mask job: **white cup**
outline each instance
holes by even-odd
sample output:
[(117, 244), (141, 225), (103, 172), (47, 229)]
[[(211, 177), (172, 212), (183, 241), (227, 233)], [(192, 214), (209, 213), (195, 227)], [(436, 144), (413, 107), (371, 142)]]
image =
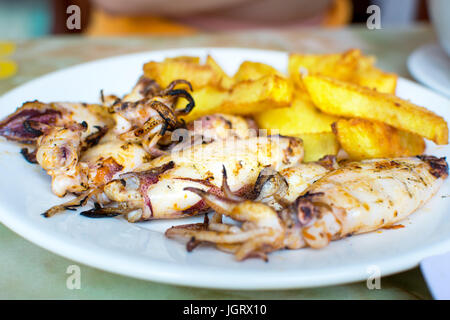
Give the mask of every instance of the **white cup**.
[(438, 36), (440, 44), (446, 52), (450, 58), (450, 0), (428, 0), (428, 7), (432, 22), (435, 30)]

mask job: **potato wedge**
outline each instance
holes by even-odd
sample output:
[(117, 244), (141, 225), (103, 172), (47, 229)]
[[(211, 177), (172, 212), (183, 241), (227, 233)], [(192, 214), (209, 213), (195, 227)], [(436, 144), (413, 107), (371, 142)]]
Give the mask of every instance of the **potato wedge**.
[(352, 160), (357, 160), (377, 158), (387, 158), (413, 156), (422, 154), (425, 149), (425, 142), (423, 138), (416, 134), (397, 129), (381, 122), (356, 118), (350, 119), (341, 119), (332, 125), (334, 133), (341, 146), (347, 153)]
[(352, 79), (350, 79), (350, 82), (373, 89), (380, 92), (395, 94), (398, 76), (393, 73), (388, 73), (383, 71), (379, 69), (374, 66), (375, 58), (370, 56), (361, 56), (359, 60), (359, 65)]
[(448, 144), (448, 127), (446, 122), (443, 118), (424, 108), (402, 99), (391, 94), (381, 93), (368, 88), (337, 80), (329, 77), (318, 75), (312, 75), (303, 78), (304, 83), (314, 104), (324, 112), (338, 116), (351, 117), (355, 117), (383, 122), (397, 128), (414, 133), (431, 140), (438, 144)]
[[(225, 91), (212, 87), (204, 87), (194, 91), (191, 94), (195, 102), (195, 106), (193, 110), (187, 115), (182, 117), (183, 121), (189, 122), (198, 118), (204, 115), (215, 113), (225, 101), (229, 97), (229, 92)], [(184, 99), (179, 99), (177, 103), (177, 108), (183, 109), (187, 101)]]
[(285, 76), (273, 67), (263, 63), (247, 61), (243, 61), (238, 70), (233, 77), (235, 82), (238, 82), (252, 80), (257, 80), (265, 76), (273, 75), (277, 75), (281, 77)]
[(190, 63), (199, 64), (200, 62), (200, 57), (194, 56), (177, 56), (175, 57), (165, 58), (164, 60), (165, 62), (172, 61), (181, 61)]
[[(289, 75), (291, 79), (298, 88), (304, 89), (301, 72), (303, 69), (308, 74), (319, 74), (329, 76), (346, 81), (350, 81), (354, 76), (355, 71), (358, 70), (360, 64), (362, 55), (360, 50), (356, 49), (352, 49), (343, 53), (331, 54), (289, 54), (288, 69)], [(365, 64), (370, 65), (370, 61), (367, 57), (364, 61)]]
[(297, 92), (290, 107), (284, 108), (271, 109), (254, 115), (254, 119), (260, 128), (268, 129), (269, 131), (276, 130), (283, 135), (293, 135), (301, 133), (309, 133), (332, 132), (331, 124), (339, 119), (338, 117), (324, 113), (315, 107), (307, 93), (301, 92)]
[(209, 64), (202, 65), (181, 59), (178, 60), (172, 59), (161, 62), (157, 62), (153, 61), (149, 62), (144, 65), (144, 73), (145, 77), (155, 80), (160, 86), (165, 87), (174, 80), (179, 79), (183, 79), (189, 81), (195, 90), (207, 86), (219, 87), (222, 77), (216, 70)]
[(220, 77), (219, 86), (220, 87), (224, 89), (231, 89), (234, 83), (234, 79), (228, 75), (210, 55), (208, 55), (206, 61), (206, 65), (209, 65), (214, 71)]
[(289, 57), (288, 69), (290, 77), (299, 89), (304, 89), (300, 70), (303, 69), (310, 75), (318, 74), (335, 78), (339, 80), (346, 81), (361, 85), (381, 92), (390, 93), (395, 93), (397, 79), (397, 75), (391, 73), (387, 73), (379, 69), (374, 66), (375, 58), (371, 56), (364, 56), (359, 49), (352, 49), (343, 53), (333, 54), (312, 55), (292, 54)]
[(395, 94), (396, 90), (398, 76), (396, 74), (384, 72), (376, 68), (372, 67), (367, 69), (358, 71), (353, 81), (351, 81), (355, 83), (383, 93), (388, 93)]
[(240, 115), (248, 115), (257, 113), (265, 110), (289, 106), (292, 101), (293, 89), (288, 79), (274, 75), (266, 76), (254, 81), (243, 81), (236, 84), (231, 91), (228, 98), (218, 111), (225, 113)]
[[(212, 87), (206, 87), (196, 90), (192, 93), (196, 105), (191, 113), (187, 116), (183, 117), (185, 121), (190, 121), (207, 114), (216, 113), (225, 113), (239, 115), (248, 115), (260, 112), (264, 110), (289, 106), (292, 100), (292, 87), (288, 79), (275, 76), (267, 76), (255, 81), (243, 81), (235, 84), (230, 91), (225, 91)], [(187, 102), (181, 98), (176, 106), (181, 108)]]
[(294, 135), (293, 136), (301, 138), (303, 140), (304, 156), (303, 162), (316, 161), (327, 155), (336, 155), (339, 150), (339, 144), (337, 140), (335, 135), (331, 132), (326, 132), (322, 133), (306, 133)]

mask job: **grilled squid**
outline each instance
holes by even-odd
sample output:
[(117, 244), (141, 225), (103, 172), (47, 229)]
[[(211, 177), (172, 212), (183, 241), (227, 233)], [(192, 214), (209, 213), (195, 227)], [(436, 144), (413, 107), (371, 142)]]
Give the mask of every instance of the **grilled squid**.
[[(194, 106), (194, 102), (187, 91), (175, 88), (175, 86), (184, 85), (190, 88), (189, 82), (182, 80), (173, 81), (167, 88), (163, 89), (149, 79), (142, 78), (131, 92), (122, 99), (116, 99), (109, 105), (102, 93), (102, 105), (96, 105), (69, 103), (42, 103), (37, 101), (26, 103), (14, 113), (0, 123), (0, 134), (11, 140), (35, 145), (35, 149), (31, 152), (25, 148), (20, 151), (27, 161), (40, 164), (52, 178), (52, 191), (59, 196), (63, 196), (68, 192), (79, 193), (102, 186), (114, 178), (116, 174), (132, 171), (153, 157), (161, 154), (153, 151), (159, 149), (155, 146), (166, 133), (182, 125), (178, 122), (177, 117), (190, 111)], [(187, 99), (188, 103), (184, 110), (173, 110), (179, 96)]]
[(226, 167), (229, 172), (228, 183), (233, 192), (243, 197), (253, 197), (252, 191), (260, 171), (267, 166), (279, 170), (299, 164), (303, 158), (303, 151), (301, 140), (289, 137), (273, 136), (275, 137), (257, 137), (246, 139), (234, 139), (220, 140), (207, 144), (195, 145), (190, 148), (157, 158), (144, 165), (137, 171), (121, 175), (119, 179), (111, 181), (104, 188), (104, 193), (111, 202), (106, 211), (101, 208), (95, 208), (89, 213), (99, 214), (113, 210), (118, 213), (126, 213), (126, 218), (132, 222), (153, 219), (180, 218), (206, 212), (210, 208), (199, 196), (184, 189), (188, 187), (197, 188), (215, 194), (221, 194), (222, 174), (222, 166)]
[[(99, 143), (83, 152), (79, 159), (79, 164), (75, 171), (78, 175), (73, 175), (67, 176), (66, 171), (60, 170), (52, 174), (60, 176), (56, 179), (68, 182), (73, 181), (73, 186), (69, 187), (79, 192), (86, 190), (85, 194), (97, 195), (96, 203), (106, 204), (110, 201), (105, 195), (101, 196), (96, 193), (88, 193), (89, 189), (99, 189), (113, 179), (119, 179), (122, 174), (135, 171), (153, 158), (137, 143), (125, 142), (119, 139), (114, 139), (114, 136), (109, 133), (101, 139)], [(203, 119), (198, 122), (197, 121), (195, 127), (192, 123), (187, 125), (186, 130), (183, 130), (183, 141), (176, 144), (177, 136), (173, 137), (174, 142), (173, 147), (170, 147), (166, 150), (173, 152), (189, 148), (196, 144), (203, 144), (215, 141), (227, 139), (231, 137), (239, 139), (249, 138), (253, 128), (252, 123), (241, 117), (226, 115), (212, 115), (207, 119)], [(74, 201), (72, 200), (65, 204), (56, 206), (47, 211), (45, 215), (50, 216), (58, 212), (66, 210), (65, 207), (73, 208)], [(69, 190), (67, 187), (59, 190), (54, 188), (54, 192), (60, 196)], [(103, 215), (99, 213), (99, 206), (93, 209), (97, 213), (90, 215), (96, 217), (111, 216), (108, 214)], [(127, 181), (132, 178), (130, 176), (120, 181)], [(84, 188), (77, 182), (83, 180)], [(143, 174), (135, 174), (143, 179)], [(82, 196), (78, 198), (84, 201), (85, 197)]]
[(80, 192), (88, 189), (87, 174), (88, 166), (79, 164), (79, 159), (82, 147), (81, 138), (82, 133), (86, 131), (86, 126), (75, 123), (66, 127), (52, 127), (46, 128), (46, 133), (40, 136), (37, 141), (36, 160), (41, 166), (52, 178), (52, 192), (59, 196), (63, 196), (68, 192)]
[(61, 102), (49, 103), (44, 103), (37, 101), (34, 101), (25, 103), (12, 114), (0, 122), (0, 135), (10, 140), (28, 144), (35, 144), (38, 139), (44, 132), (38, 128), (51, 127), (61, 127), (68, 126), (74, 123), (85, 123), (86, 130), (82, 134), (82, 140), (86, 139), (91, 135), (91, 140), (97, 135), (99, 130), (112, 126), (113, 121), (110, 115), (103, 106), (96, 104), (74, 103), (65, 103)]
[(243, 118), (244, 117), (225, 114), (211, 114), (199, 118), (186, 124), (186, 128), (175, 131), (172, 135), (172, 141), (177, 142), (168, 148), (171, 152), (185, 149), (197, 144), (207, 144), (218, 140), (235, 139), (247, 139), (251, 137), (256, 137), (258, 133), (256, 124), (251, 119)]
[[(187, 239), (190, 250), (201, 242), (213, 243), (222, 250), (234, 253), (237, 260), (253, 257), (267, 258), (267, 253), (285, 248), (296, 249), (304, 247), (323, 248), (332, 240), (337, 240), (353, 234), (364, 233), (391, 226), (402, 220), (427, 202), (438, 190), (448, 175), (448, 166), (444, 158), (438, 158), (431, 156), (419, 156), (414, 158), (380, 159), (346, 163), (326, 174), (304, 190), (293, 202), (278, 210), (265, 203), (243, 199), (232, 195), (224, 197), (198, 188), (187, 189), (197, 195), (216, 212), (211, 221), (207, 220), (203, 223), (173, 227), (166, 231), (166, 237)], [(240, 223), (240, 225), (222, 223), (222, 214)]]
[[(159, 156), (165, 153), (158, 148), (158, 143), (164, 143), (164, 136), (166, 142), (170, 143), (170, 132), (180, 127), (184, 127), (184, 123), (178, 120), (178, 116), (187, 114), (194, 108), (195, 103), (189, 92), (184, 89), (177, 89), (176, 86), (182, 85), (186, 86), (192, 91), (191, 84), (184, 80), (173, 80), (166, 89), (161, 89), (156, 82), (142, 76), (131, 92), (122, 99), (116, 99), (110, 104), (108, 108), (114, 119), (116, 124), (113, 134), (123, 141), (142, 144), (146, 151), (155, 156)], [(175, 109), (176, 103), (179, 98), (185, 98), (188, 103), (184, 109)]]
[(304, 190), (320, 178), (329, 172), (338, 168), (338, 164), (335, 157), (330, 155), (324, 157), (318, 161), (314, 162), (302, 163), (277, 171), (270, 167), (262, 169), (258, 177), (253, 192), (256, 197), (254, 200), (260, 202), (265, 203), (277, 210), (281, 209), (285, 206), (293, 202), (298, 196), (302, 194)]

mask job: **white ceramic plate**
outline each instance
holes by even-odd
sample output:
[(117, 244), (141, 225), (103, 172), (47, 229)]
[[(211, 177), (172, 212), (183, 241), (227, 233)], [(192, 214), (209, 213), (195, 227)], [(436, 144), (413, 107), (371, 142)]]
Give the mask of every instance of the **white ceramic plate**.
[[(377, 266), (383, 276), (417, 266), (424, 257), (450, 250), (450, 184), (448, 180), (435, 197), (424, 207), (403, 222), (405, 228), (360, 235), (334, 242), (322, 250), (305, 249), (293, 251), (281, 251), (270, 254), (268, 263), (254, 259), (236, 263), (231, 255), (206, 247), (201, 247), (187, 254), (184, 244), (164, 238), (163, 232), (171, 225), (196, 221), (201, 218), (193, 218), (182, 221), (155, 221), (131, 224), (119, 218), (88, 219), (70, 211), (45, 220), (40, 214), (51, 206), (64, 201), (50, 192), (50, 179), (43, 170), (24, 161), (19, 153), (20, 146), (1, 140), (0, 145), (0, 166), (2, 174), (0, 181), (0, 221), (25, 238), (55, 253), (87, 265), (108, 271), (138, 278), (174, 284), (216, 288), (239, 289), (277, 289), (322, 286), (364, 280), (374, 272), (373, 265)], [(100, 88), (107, 93), (125, 94), (131, 88), (141, 73), (142, 65), (149, 60), (161, 60), (168, 56), (187, 55), (206, 56), (209, 52), (231, 75), (243, 60), (259, 61), (270, 64), (282, 71), (287, 71), (287, 53), (246, 49), (227, 49), (199, 48), (148, 52), (95, 61), (56, 72), (39, 78), (21, 86), (4, 95), (0, 100), (0, 118), (4, 117), (25, 101), (35, 99), (46, 101), (98, 101)], [(410, 81), (399, 79), (398, 95), (430, 109), (450, 120), (450, 106), (448, 100)], [(427, 153), (445, 157), (449, 152), (449, 146), (437, 147), (429, 143)]]
[(410, 72), (415, 79), (420, 82), (429, 87), (450, 98), (450, 58), (438, 44), (428, 44), (417, 49), (409, 56), (407, 64)]

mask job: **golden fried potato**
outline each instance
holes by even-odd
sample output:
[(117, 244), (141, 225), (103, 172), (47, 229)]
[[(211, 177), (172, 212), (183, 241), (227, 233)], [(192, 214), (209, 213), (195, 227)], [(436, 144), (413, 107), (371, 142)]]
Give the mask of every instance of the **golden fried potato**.
[(387, 93), (395, 94), (398, 76), (393, 73), (388, 73), (383, 71), (379, 69), (374, 66), (375, 58), (370, 56), (361, 56), (359, 60), (359, 65), (353, 76), (349, 81), (353, 83), (373, 89), (380, 92)]
[(397, 129), (381, 122), (361, 119), (357, 118), (351, 119), (340, 119), (332, 125), (334, 133), (341, 146), (347, 153), (351, 159), (356, 160), (379, 158), (387, 158), (408, 156), (421, 155), (425, 149), (425, 143), (423, 138), (413, 133)]
[(338, 116), (351, 117), (355, 117), (372, 120), (377, 120), (385, 123), (397, 128), (414, 133), (431, 140), (438, 144), (448, 144), (448, 127), (446, 122), (443, 118), (424, 108), (402, 99), (391, 94), (381, 93), (368, 88), (337, 80), (329, 77), (318, 75), (313, 75), (302, 78), (312, 100), (316, 106), (324, 112)]
[[(361, 60), (362, 55), (360, 50), (356, 49), (352, 49), (343, 53), (329, 54), (289, 54), (288, 69), (289, 75), (291, 79), (298, 88), (304, 89), (302, 78), (302, 73), (303, 71), (308, 74), (319, 74), (333, 77), (345, 81), (350, 81), (354, 76), (355, 71), (358, 70)], [(362, 61), (366, 64), (370, 66), (370, 59), (367, 58)]]
[(338, 117), (324, 113), (315, 107), (307, 93), (301, 92), (297, 92), (294, 96), (294, 98), (290, 107), (284, 108), (270, 109), (254, 115), (254, 119), (260, 128), (271, 130), (276, 130), (283, 135), (293, 135), (301, 133), (308, 133), (331, 132), (331, 124), (339, 119)]
[(269, 109), (287, 107), (292, 101), (293, 89), (288, 79), (275, 75), (267, 76), (254, 81), (243, 81), (236, 84), (232, 89), (227, 100), (224, 103), (217, 112), (227, 113), (239, 115), (245, 115), (254, 114)]
[(160, 86), (165, 87), (174, 80), (181, 79), (187, 80), (191, 83), (194, 90), (207, 86), (219, 87), (223, 76), (214, 68), (209, 64), (201, 65), (188, 60), (171, 58), (171, 60), (166, 60), (162, 62), (157, 62), (153, 61), (149, 62), (144, 65), (144, 76), (151, 79), (154, 79)]
[(311, 75), (318, 74), (335, 78), (339, 80), (351, 82), (357, 84), (386, 93), (395, 93), (397, 79), (397, 75), (391, 73), (387, 73), (379, 69), (374, 66), (375, 57), (362, 55), (361, 51), (357, 49), (352, 49), (343, 53), (315, 55), (311, 54), (307, 55), (297, 54), (290, 54), (289, 59), (288, 68), (290, 77), (299, 89), (305, 89), (302, 80), (301, 70), (307, 71), (305, 72)]
[[(212, 87), (204, 87), (194, 91), (191, 94), (195, 102), (195, 106), (193, 110), (187, 115), (182, 117), (183, 120), (187, 122), (194, 120), (204, 115), (215, 113), (225, 101), (229, 97), (229, 92), (225, 91)], [(181, 109), (185, 107), (187, 101), (184, 99), (179, 99), (177, 103), (177, 108)]]
[(339, 150), (339, 144), (337, 140), (335, 135), (331, 132), (326, 132), (322, 133), (306, 133), (294, 135), (293, 136), (301, 138), (303, 140), (304, 156), (303, 162), (316, 161), (327, 155), (336, 155)]
[(190, 63), (199, 64), (200, 62), (200, 57), (194, 56), (177, 56), (175, 57), (165, 58), (164, 60), (165, 62), (170, 61), (181, 61)]
[(271, 66), (263, 63), (247, 61), (244, 61), (240, 66), (234, 77), (235, 82), (238, 82), (252, 80), (257, 80), (265, 76), (273, 75), (277, 75), (284, 78), (284, 75)]
[(373, 89), (379, 92), (395, 94), (396, 90), (398, 75), (391, 73), (387, 73), (373, 67), (367, 69), (359, 71), (355, 76), (354, 83)]
[(207, 65), (211, 66), (215, 73), (220, 76), (219, 86), (220, 88), (227, 89), (231, 89), (234, 83), (234, 79), (226, 74), (223, 70), (213, 58), (209, 55), (208, 54), (206, 61), (206, 65)]
[[(292, 100), (292, 87), (288, 79), (277, 76), (267, 76), (255, 81), (243, 81), (235, 84), (230, 91), (226, 91), (212, 87), (206, 87), (196, 90), (192, 93), (196, 105), (189, 115), (183, 117), (185, 121), (190, 121), (207, 114), (216, 113), (225, 113), (239, 115), (247, 115), (256, 113), (273, 108), (280, 108), (289, 106)], [(182, 108), (186, 102), (184, 99), (180, 99), (176, 107)]]

